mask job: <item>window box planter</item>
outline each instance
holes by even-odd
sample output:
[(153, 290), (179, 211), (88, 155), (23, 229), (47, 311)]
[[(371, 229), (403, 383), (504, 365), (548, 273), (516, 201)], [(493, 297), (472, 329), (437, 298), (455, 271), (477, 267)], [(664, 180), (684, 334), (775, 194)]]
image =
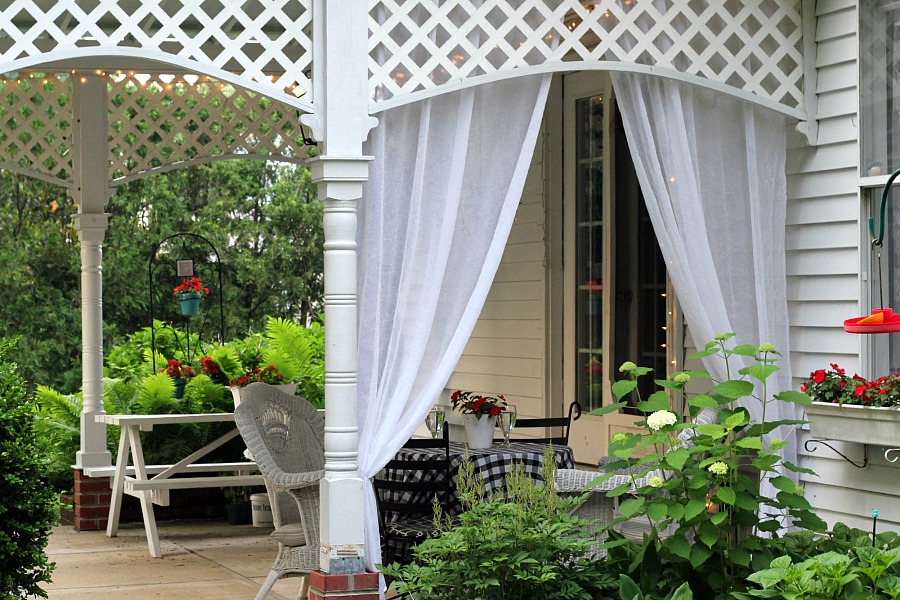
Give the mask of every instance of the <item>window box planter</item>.
[(853, 405), (843, 405), (819, 402), (814, 402), (805, 408), (812, 436), (817, 439), (852, 442), (880, 446), (900, 446), (900, 410), (896, 407), (873, 407)]

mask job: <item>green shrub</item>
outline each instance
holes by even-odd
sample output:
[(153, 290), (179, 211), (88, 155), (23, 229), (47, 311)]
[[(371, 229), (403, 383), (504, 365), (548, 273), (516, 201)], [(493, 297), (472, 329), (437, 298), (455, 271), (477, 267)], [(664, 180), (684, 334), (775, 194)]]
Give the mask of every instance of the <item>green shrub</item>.
[(47, 482), (44, 450), (35, 431), (35, 404), (27, 394), (24, 380), (17, 375), (15, 364), (9, 361), (9, 355), (16, 342), (2, 339), (0, 343), (0, 489), (2, 493), (0, 506), (0, 598), (24, 598), (34, 595), (47, 598), (47, 594), (39, 587), (39, 583), (48, 582), (55, 564), (48, 561), (45, 551), (51, 527), (56, 523), (56, 495)]
[[(593, 482), (599, 483), (625, 470), (633, 475), (629, 481), (611, 490), (609, 496), (630, 496), (619, 504), (619, 515), (609, 526), (637, 517), (647, 517), (653, 529), (640, 546), (612, 533), (606, 545), (609, 551), (605, 567), (638, 581), (643, 594), (658, 598), (686, 582), (696, 598), (721, 599), (745, 587), (748, 574), (767, 566), (781, 552), (780, 528), (790, 524), (815, 532), (824, 532), (826, 525), (813, 511), (802, 489), (780, 471), (814, 473), (782, 459), (777, 452), (788, 444), (766, 435), (780, 426), (802, 423), (794, 420), (766, 421), (766, 406), (775, 401), (810, 404), (808, 395), (790, 390), (768, 396), (767, 381), (779, 368), (774, 364), (779, 355), (770, 344), (729, 346), (725, 343), (735, 334), (722, 334), (691, 358), (718, 356), (726, 363), (726, 381), (714, 381), (709, 394), (684, 395), (694, 412), (706, 407), (718, 411), (718, 423), (695, 426), (680, 422), (670, 407), (669, 391), (684, 391), (685, 384), (692, 379), (711, 379), (706, 371), (691, 371), (673, 374), (670, 379), (655, 381), (662, 389), (644, 399), (639, 397), (637, 407), (647, 418), (637, 424), (648, 429), (643, 434), (617, 433), (609, 445), (610, 471)], [(627, 362), (619, 369), (628, 378), (616, 382), (611, 390), (620, 399), (638, 391), (638, 379), (652, 370)], [(747, 410), (734, 404), (741, 398), (753, 398), (761, 404), (762, 423), (753, 423)], [(738, 356), (750, 357), (755, 362), (732, 376), (730, 363)], [(766, 497), (760, 492), (763, 481), (778, 491), (774, 497)], [(684, 444), (677, 434), (686, 429), (695, 430)], [(591, 414), (609, 412), (623, 405), (622, 401)]]
[(413, 549), (413, 563), (403, 566), (396, 563), (382, 567), (383, 574), (396, 578), (395, 590), (415, 600), (492, 600), (533, 599), (552, 600), (605, 598), (601, 590), (614, 588), (614, 581), (584, 556), (590, 546), (590, 537), (581, 531), (585, 521), (568, 515), (578, 499), (559, 500), (555, 491), (555, 464), (552, 453), (544, 458), (544, 485), (537, 484), (518, 467), (506, 476), (506, 489), (485, 498), (483, 482), (473, 474), (472, 462), (466, 460), (461, 467), (458, 482), (459, 494), (465, 510), (456, 521), (438, 516), (440, 537), (427, 540)]

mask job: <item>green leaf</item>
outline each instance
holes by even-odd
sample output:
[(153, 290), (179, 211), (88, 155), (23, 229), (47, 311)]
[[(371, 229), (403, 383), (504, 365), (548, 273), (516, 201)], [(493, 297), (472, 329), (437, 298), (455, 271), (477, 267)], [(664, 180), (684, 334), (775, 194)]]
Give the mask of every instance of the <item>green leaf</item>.
[(622, 517), (629, 519), (635, 516), (641, 512), (645, 503), (645, 499), (642, 497), (625, 500), (619, 504), (619, 512)]
[(794, 464), (789, 461), (784, 461), (782, 464), (788, 469), (794, 472), (813, 475), (817, 475), (813, 470), (806, 468), (800, 467)]
[(688, 399), (689, 406), (700, 408), (718, 408), (718, 402), (710, 396), (706, 394), (699, 394)]
[(795, 493), (779, 492), (776, 496), (777, 500), (790, 508), (799, 509), (805, 509), (809, 510), (812, 508), (809, 502), (803, 497)]
[(649, 518), (653, 521), (660, 521), (666, 517), (667, 513), (667, 507), (664, 503), (660, 502), (654, 502), (648, 506), (647, 510), (647, 514)]
[(755, 365), (751, 365), (745, 369), (740, 370), (745, 372), (759, 381), (765, 381), (770, 376), (779, 370), (777, 366), (773, 365), (761, 365), (757, 364)]
[(711, 521), (707, 521), (702, 523), (699, 529), (699, 539), (707, 546), (711, 548), (714, 546), (719, 539), (719, 530)]
[[(670, 410), (670, 397), (663, 391), (657, 391), (650, 396), (645, 402), (640, 403), (639, 402), (639, 408), (645, 412), (650, 413), (662, 410)], [(640, 406), (641, 404), (645, 404), (646, 408)]]
[(680, 521), (684, 515), (684, 505), (677, 502), (673, 502), (668, 508), (668, 513), (671, 518), (676, 521)]
[(688, 521), (706, 511), (706, 504), (703, 500), (691, 500), (685, 505), (684, 514), (684, 519)]
[(587, 413), (587, 414), (595, 416), (601, 416), (615, 412), (626, 406), (627, 402), (624, 401), (615, 403), (599, 408), (593, 410)]
[(735, 492), (732, 488), (728, 487), (721, 487), (716, 491), (716, 496), (721, 502), (725, 504), (732, 505), (735, 503), (736, 496)]
[(624, 574), (621, 574), (619, 578), (619, 591), (621, 600), (642, 600), (643, 596), (638, 586), (631, 578)]
[(796, 485), (790, 478), (782, 476), (777, 476), (779, 477), (772, 478), (770, 482), (774, 487), (782, 491), (790, 493), (795, 493)]
[(693, 600), (693, 595), (687, 581), (677, 588), (672, 596), (671, 600)]
[(812, 404), (812, 400), (807, 393), (794, 390), (785, 390), (775, 395), (774, 398), (781, 401), (804, 405), (808, 405)]
[(637, 386), (637, 382), (633, 380), (618, 380), (612, 386), (612, 392), (618, 400), (620, 399), (633, 391)]
[(700, 544), (695, 544), (691, 547), (690, 558), (691, 565), (696, 569), (700, 567), (708, 559), (712, 556), (712, 551), (704, 545)]
[(739, 426), (743, 424), (747, 421), (747, 415), (742, 412), (737, 412), (727, 418), (724, 424), (725, 428), (730, 431)]
[(696, 427), (697, 432), (710, 437), (714, 439), (718, 439), (726, 435), (726, 429), (720, 424), (704, 424)]
[(682, 447), (679, 447), (669, 451), (665, 455), (665, 462), (676, 470), (681, 470), (687, 460), (691, 456), (688, 450)]
[(738, 439), (735, 443), (736, 446), (740, 448), (747, 449), (762, 450), (762, 443), (760, 439), (756, 437), (751, 437), (749, 438), (744, 438)]
[(733, 400), (752, 395), (754, 387), (752, 383), (748, 381), (738, 380), (729, 380), (716, 385), (711, 392)]
[(736, 346), (729, 351), (725, 351), (728, 353), (745, 356), (755, 357), (758, 349), (754, 346), (749, 344), (744, 344)]
[(718, 512), (710, 515), (710, 522), (714, 525), (718, 525), (725, 521), (728, 516), (726, 512)]
[(691, 553), (691, 545), (686, 538), (679, 536), (673, 536), (665, 540), (666, 547), (674, 554), (685, 559), (690, 559)]

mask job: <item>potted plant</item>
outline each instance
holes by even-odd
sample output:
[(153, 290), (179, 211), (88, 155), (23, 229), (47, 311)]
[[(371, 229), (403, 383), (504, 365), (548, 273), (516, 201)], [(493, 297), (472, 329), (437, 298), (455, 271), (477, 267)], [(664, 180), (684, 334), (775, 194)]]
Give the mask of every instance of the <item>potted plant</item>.
[(222, 385), (229, 385), (229, 380), (222, 370), (220, 365), (211, 356), (205, 356), (200, 359), (201, 372), (206, 375), (215, 383)]
[(193, 370), (189, 365), (185, 365), (176, 359), (171, 359), (165, 368), (159, 370), (173, 379), (175, 389), (173, 396), (178, 399), (182, 398), (187, 381), (187, 379), (196, 376)]
[(249, 487), (227, 487), (223, 491), (226, 501), (227, 522), (232, 525), (250, 524), (252, 516)]
[(585, 373), (589, 402), (589, 406), (599, 406), (602, 404), (603, 392), (603, 385), (602, 381), (603, 375), (603, 367), (601, 358), (597, 356), (592, 356), (585, 366)]
[(270, 364), (264, 367), (258, 367), (246, 370), (243, 375), (229, 382), (231, 392), (234, 399), (235, 408), (240, 404), (240, 388), (244, 387), (252, 383), (259, 382), (266, 383), (277, 387), (287, 393), (294, 395), (296, 391), (297, 383), (286, 383), (283, 375), (275, 366)]
[(817, 438), (887, 446), (896, 445), (900, 440), (900, 375), (893, 374), (869, 381), (857, 374), (849, 377), (844, 369), (833, 363), (828, 368), (813, 371), (801, 387), (813, 400), (812, 404), (805, 407), (812, 435)]
[(485, 449), (490, 447), (493, 439), (493, 435), (497, 417), (506, 409), (507, 405), (504, 395), (491, 396), (468, 391), (457, 390), (451, 394), (451, 402), (454, 408), (462, 413), (465, 427), (468, 446), (472, 449)]
[(209, 288), (203, 286), (200, 279), (196, 277), (184, 278), (181, 284), (173, 288), (173, 296), (180, 304), (181, 314), (185, 316), (191, 316), (195, 315), (199, 312), (200, 302), (203, 296), (209, 294)]

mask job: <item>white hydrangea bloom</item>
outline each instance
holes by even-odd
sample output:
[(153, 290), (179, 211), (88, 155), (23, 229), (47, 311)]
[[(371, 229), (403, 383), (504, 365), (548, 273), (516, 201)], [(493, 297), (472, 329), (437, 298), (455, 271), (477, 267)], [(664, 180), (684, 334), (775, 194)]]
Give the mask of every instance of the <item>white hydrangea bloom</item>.
[(726, 463), (718, 461), (709, 465), (708, 470), (712, 473), (718, 475), (725, 475), (728, 471), (728, 467)]
[(675, 414), (667, 410), (660, 410), (649, 415), (647, 419), (647, 425), (652, 431), (657, 431), (666, 426), (677, 424), (677, 418)]
[(658, 476), (653, 476), (648, 479), (648, 485), (651, 487), (658, 488), (662, 486), (664, 482), (662, 478)]

